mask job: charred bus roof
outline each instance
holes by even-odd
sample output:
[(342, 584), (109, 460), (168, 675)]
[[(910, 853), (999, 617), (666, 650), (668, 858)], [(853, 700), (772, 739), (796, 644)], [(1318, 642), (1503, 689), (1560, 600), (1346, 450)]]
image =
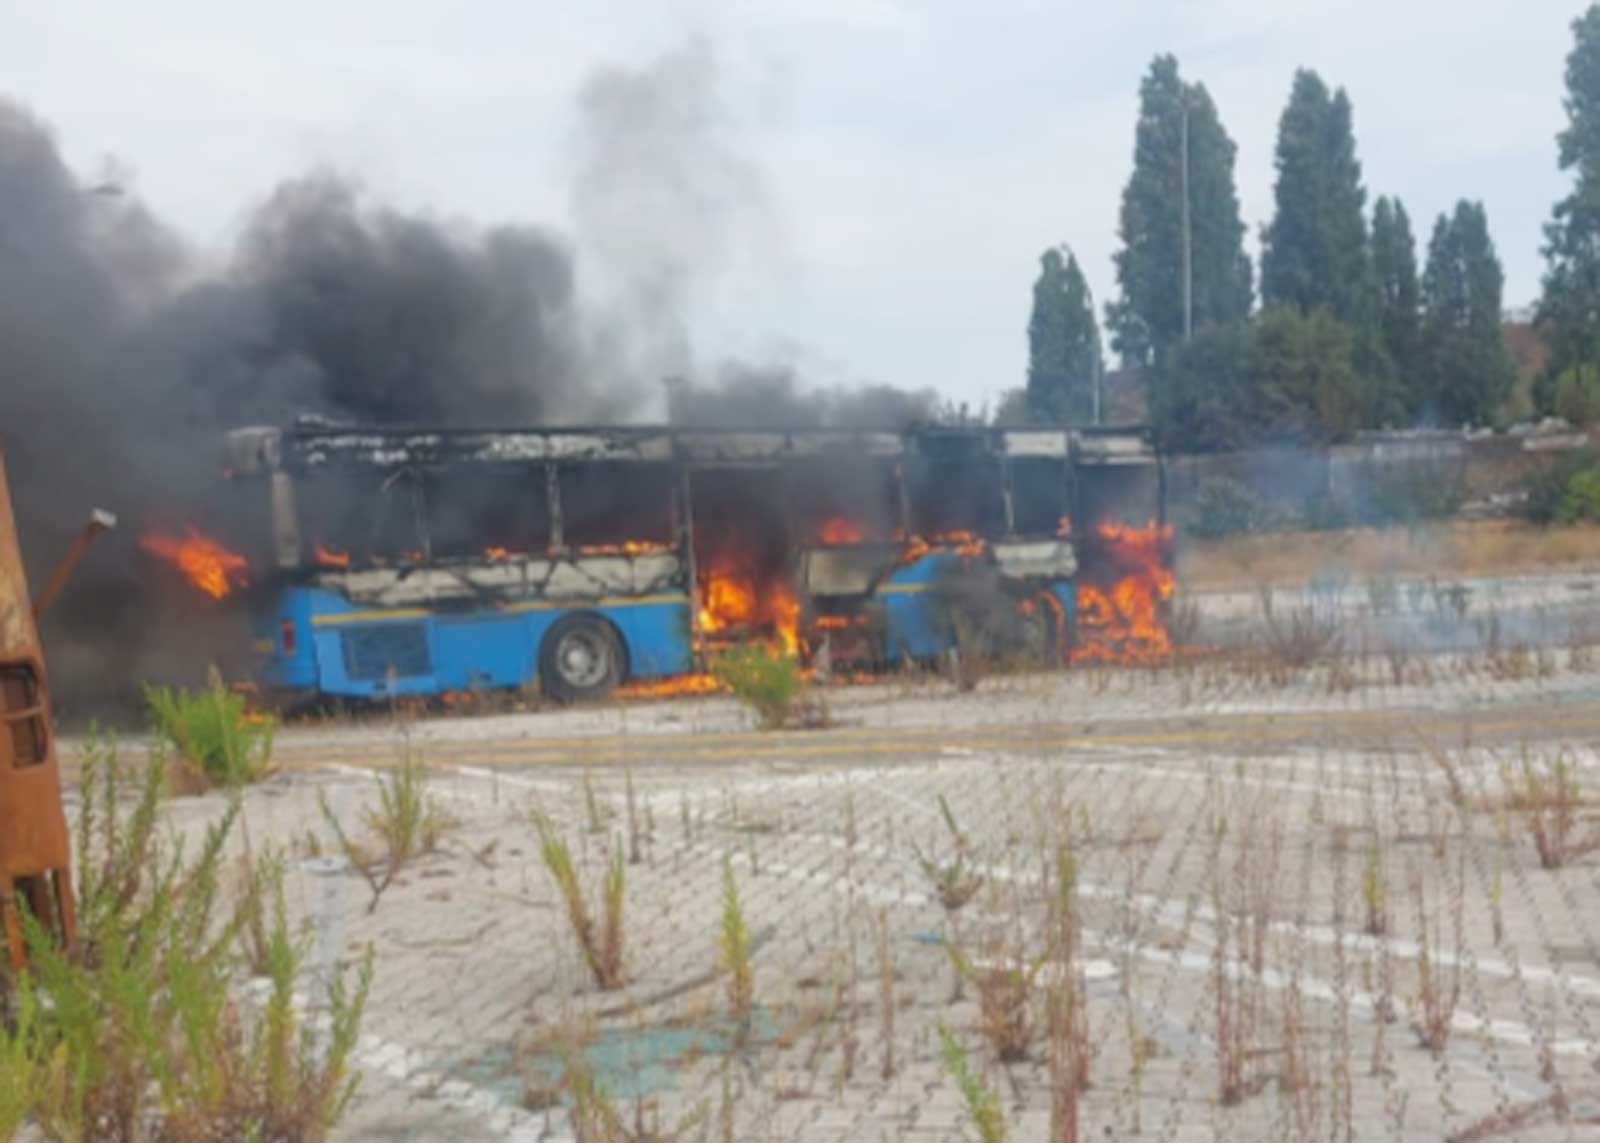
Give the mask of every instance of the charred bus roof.
[(1019, 458), (1054, 458), (1086, 464), (1153, 464), (1156, 455), (1148, 431), (1141, 426), (1105, 426), (1065, 428), (923, 427), (908, 429), (719, 429), (665, 426), (459, 428), (345, 425), (307, 421), (284, 427), (247, 427), (227, 434), (228, 468), (240, 476), (273, 471), (305, 472), (330, 467), (398, 468), (416, 465), (605, 462), (685, 462), (694, 467), (766, 466), (833, 455), (894, 459), (910, 455), (964, 454)]

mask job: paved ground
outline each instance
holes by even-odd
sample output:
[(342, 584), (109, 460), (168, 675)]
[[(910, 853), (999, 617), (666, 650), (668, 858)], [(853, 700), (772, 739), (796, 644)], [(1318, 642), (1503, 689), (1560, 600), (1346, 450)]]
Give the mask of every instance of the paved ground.
[[(1593, 795), (1600, 721), (1600, 655), (1567, 650), (1331, 662), (1283, 680), (1262, 669), (1204, 663), (1160, 671), (1109, 669), (991, 680), (966, 696), (935, 680), (830, 691), (830, 729), (758, 733), (730, 700), (705, 698), (523, 716), (289, 729), (278, 745), (287, 772), (250, 795), (246, 814), (252, 842), (289, 848), (293, 900), (315, 929), (313, 959), (324, 966), (373, 945), (378, 968), (360, 1056), (363, 1084), (341, 1140), (571, 1139), (560, 1088), (563, 1053), (583, 1052), (629, 1124), (659, 1125), (639, 1138), (837, 1141), (976, 1138), (940, 1053), (939, 1028), (950, 1031), (998, 1098), (1014, 1141), (1050, 1138), (1051, 1072), (1045, 1001), (1059, 980), (1079, 979), (1086, 1000), (1089, 1087), (1078, 1096), (1078, 1139), (1596, 1139), (1600, 1128), (1600, 857), (1583, 854), (1555, 871), (1539, 867), (1527, 813), (1507, 798), (1506, 780), (1567, 758), (1583, 791), (1570, 827), (1575, 839), (1600, 829)], [(409, 866), (369, 914), (366, 884), (336, 859), (315, 805), (320, 793), (355, 831), (382, 771), (409, 749), (433, 769), (432, 794), (457, 822), (438, 852)], [(592, 892), (612, 851), (626, 856), (625, 989), (595, 990), (541, 859), (531, 817), (537, 810), (563, 831)], [(978, 979), (959, 984), (944, 943), (951, 938), (977, 968), (1020, 964), (1031, 980), (1028, 1058), (1001, 1065), (984, 1034)], [(717, 946), (726, 868), (734, 877), (754, 942), (754, 1012), (746, 1026), (731, 1020)], [(1066, 841), (1076, 861), (1079, 945), (1064, 959), (1049, 908), (1054, 857)], [(923, 863), (952, 864), (959, 849), (977, 895), (948, 914)], [(1457, 1000), (1438, 1020), (1447, 1042), (1435, 1053), (1420, 1044), (1426, 991)], [(175, 824), (194, 826), (221, 811), (217, 796), (176, 803)], [(1240, 1098), (1220, 1098), (1231, 1060)]]

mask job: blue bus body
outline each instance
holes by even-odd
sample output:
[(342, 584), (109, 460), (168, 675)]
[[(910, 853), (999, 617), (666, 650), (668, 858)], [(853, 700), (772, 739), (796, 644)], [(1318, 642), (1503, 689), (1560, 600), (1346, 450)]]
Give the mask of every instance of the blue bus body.
[[(760, 533), (762, 520), (729, 523), (728, 487), (767, 520), (783, 515), (781, 567), (782, 592), (798, 607), (800, 645), (824, 663), (893, 665), (936, 660), (957, 643), (949, 583), (975, 572), (1004, 609), (1048, 616), (1045, 638), (1031, 619), (1027, 645), (1059, 661), (1068, 649), (1076, 611), (1078, 565), (1071, 520), (1119, 519), (1140, 525), (1163, 516), (1164, 482), (1149, 442), (1138, 431), (1075, 430), (737, 431), (666, 428), (461, 430), (370, 428), (300, 424), (287, 429), (240, 429), (228, 437), (231, 472), (269, 477), (275, 574), (258, 598), (254, 629), (258, 679), (272, 692), (357, 699), (543, 685), (560, 699), (599, 696), (624, 679), (661, 679), (694, 671), (711, 643), (700, 629), (696, 563), (701, 542)], [(859, 511), (855, 539), (840, 543), (790, 499), (794, 485), (815, 481), (828, 512)], [(466, 503), (451, 499), (450, 482), (460, 471), (505, 484)], [(653, 528), (622, 490), (631, 485), (658, 494)], [(572, 533), (605, 514), (626, 542)], [(329, 533), (316, 521), (342, 499), (354, 505)], [(347, 550), (358, 533), (370, 533), (365, 551), (326, 558), (325, 543)], [(379, 535), (400, 516), (417, 529), (399, 540)], [(524, 527), (516, 515), (533, 503), (545, 514), (537, 527)], [(755, 628), (718, 633), (723, 638), (762, 638)]]
[(259, 681), (276, 691), (374, 699), (395, 695), (426, 695), (454, 691), (528, 686), (538, 677), (539, 651), (552, 627), (566, 615), (597, 615), (614, 629), (624, 650), (627, 678), (662, 678), (694, 670), (688, 597), (683, 594), (577, 600), (536, 600), (487, 609), (441, 611), (426, 607), (361, 609), (336, 592), (317, 587), (291, 586), (278, 593), (275, 606), (258, 620), (256, 629)]
[[(938, 611), (935, 587), (941, 577), (958, 571), (962, 557), (945, 552), (933, 552), (894, 570), (877, 590), (884, 616), (886, 661), (896, 665), (908, 662), (928, 662), (949, 651), (955, 641)], [(1064, 628), (1070, 631), (1076, 615), (1076, 576), (1058, 576), (1040, 586), (1051, 593), (1059, 607)]]

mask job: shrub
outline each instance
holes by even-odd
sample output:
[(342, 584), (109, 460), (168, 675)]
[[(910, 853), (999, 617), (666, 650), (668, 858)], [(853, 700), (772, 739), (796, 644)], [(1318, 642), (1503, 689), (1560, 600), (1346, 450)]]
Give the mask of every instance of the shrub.
[(1581, 470), (1570, 477), (1563, 491), (1558, 517), (1562, 523), (1590, 522), (1600, 520), (1600, 467)]
[(0, 1020), (0, 1141), (7, 1143), (18, 1135), (28, 1117), (43, 1095), (49, 1059), (43, 1049), (39, 1002), (30, 979), (25, 976), (18, 980), (11, 1006), (11, 1021)]
[(1553, 463), (1541, 466), (1528, 477), (1523, 486), (1524, 497), (1521, 514), (1533, 523), (1547, 525), (1558, 521), (1561, 517), (1569, 482), (1576, 476), (1587, 471), (1600, 471), (1600, 459), (1592, 449), (1580, 449), (1566, 455)]
[(737, 698), (753, 709), (763, 727), (769, 729), (781, 728), (789, 721), (804, 686), (803, 674), (797, 659), (760, 643), (745, 643), (714, 655), (709, 663), (712, 675)]
[(1186, 529), (1191, 536), (1209, 539), (1258, 530), (1265, 525), (1267, 513), (1263, 500), (1256, 492), (1238, 480), (1225, 477), (1213, 477), (1207, 479), (1199, 486), (1188, 514)]
[(218, 681), (203, 691), (191, 692), (176, 688), (145, 686), (144, 695), (153, 730), (174, 747), (191, 773), (214, 785), (249, 784), (269, 775), (275, 723), (269, 716), (248, 713), (243, 696), (227, 691)]
[(1600, 418), (1600, 387), (1593, 369), (1580, 367), (1565, 369), (1555, 380), (1554, 410), (1556, 414), (1576, 426), (1585, 426)]

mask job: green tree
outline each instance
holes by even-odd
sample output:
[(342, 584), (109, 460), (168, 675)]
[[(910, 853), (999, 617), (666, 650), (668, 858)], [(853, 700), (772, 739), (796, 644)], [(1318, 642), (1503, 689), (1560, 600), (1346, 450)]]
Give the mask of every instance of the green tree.
[(1240, 321), (1250, 313), (1252, 293), (1251, 266), (1243, 248), (1244, 231), (1234, 179), (1235, 148), (1204, 85), (1183, 82), (1175, 56), (1157, 56), (1141, 84), (1133, 170), (1122, 196), (1119, 232), (1122, 246), (1115, 256), (1120, 298), (1106, 308), (1113, 346), (1127, 365), (1160, 364), (1185, 334), (1183, 295), (1184, 138), (1187, 134), (1191, 267), (1191, 311), (1193, 328)]
[(1420, 289), (1414, 236), (1407, 212), (1398, 198), (1378, 197), (1374, 207), (1371, 235), (1373, 265), (1379, 291), (1380, 327), (1384, 348), (1394, 367), (1397, 396), (1408, 415), (1415, 411), (1422, 387), (1420, 349)]
[(1029, 360), (1026, 390), (1028, 419), (1041, 423), (1088, 423), (1093, 418), (1093, 385), (1100, 361), (1099, 331), (1091, 303), (1088, 285), (1072, 252), (1052, 247), (1041, 256), (1041, 271), (1033, 289), (1033, 306), (1028, 328)]
[(1256, 426), (1252, 416), (1255, 385), (1252, 357), (1252, 328), (1244, 322), (1203, 327), (1159, 364), (1150, 367), (1153, 382), (1149, 386), (1148, 418), (1161, 449), (1178, 452), (1232, 451), (1253, 443)]
[(1549, 368), (1535, 394), (1542, 409), (1550, 409), (1555, 395), (1555, 380), (1564, 373), (1600, 368), (1600, 5), (1593, 5), (1573, 23), (1574, 44), (1565, 67), (1567, 125), (1558, 135), (1560, 169), (1574, 173), (1573, 191), (1554, 206), (1551, 221), (1546, 224), (1544, 254), (1547, 264), (1537, 316), (1551, 347)]
[(1302, 69), (1296, 73), (1290, 97), (1280, 121), (1276, 147), (1275, 214), (1265, 233), (1262, 260), (1262, 304), (1292, 306), (1304, 313), (1324, 307), (1340, 320), (1356, 327), (1374, 317), (1375, 285), (1371, 272), (1364, 215), (1365, 192), (1355, 148), (1351, 104), (1343, 88), (1331, 93), (1317, 72)]
[(1292, 307), (1305, 314), (1324, 308), (1353, 331), (1355, 368), (1362, 380), (1361, 423), (1375, 425), (1398, 420), (1405, 414), (1380, 326), (1380, 295), (1367, 234), (1361, 166), (1356, 153), (1351, 102), (1342, 88), (1332, 92), (1316, 72), (1302, 69), (1296, 73), (1288, 102), (1280, 119), (1276, 150), (1275, 214), (1263, 235), (1262, 270), (1262, 305)]
[(1367, 395), (1356, 365), (1357, 345), (1353, 330), (1324, 309), (1305, 314), (1286, 306), (1266, 310), (1254, 325), (1252, 365), (1255, 385), (1251, 419), (1261, 439), (1293, 443), (1326, 443), (1347, 439), (1362, 425)]
[(1351, 329), (1323, 309), (1306, 315), (1288, 306), (1265, 310), (1253, 323), (1211, 327), (1199, 332), (1161, 367), (1161, 383), (1153, 388), (1149, 419), (1163, 448), (1186, 452), (1232, 450), (1263, 443), (1323, 443), (1348, 437), (1359, 425), (1364, 396), (1362, 383), (1354, 364), (1355, 342)]
[(1452, 214), (1438, 217), (1430, 242), (1423, 282), (1423, 340), (1425, 355), (1423, 409), (1444, 424), (1485, 424), (1492, 421), (1510, 392), (1516, 371), (1503, 342), (1501, 316), (1504, 275), (1489, 233), (1483, 204), (1460, 201)]

